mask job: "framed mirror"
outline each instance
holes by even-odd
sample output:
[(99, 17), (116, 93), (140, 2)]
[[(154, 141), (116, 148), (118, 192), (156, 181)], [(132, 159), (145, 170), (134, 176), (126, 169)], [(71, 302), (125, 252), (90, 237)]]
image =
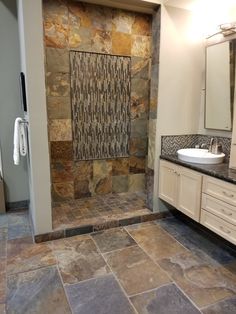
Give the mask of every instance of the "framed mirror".
[(233, 107), (234, 99), (235, 79), (236, 39), (223, 42), (207, 47), (206, 50), (206, 77), (205, 110), (205, 128), (218, 130), (231, 131), (232, 127)]

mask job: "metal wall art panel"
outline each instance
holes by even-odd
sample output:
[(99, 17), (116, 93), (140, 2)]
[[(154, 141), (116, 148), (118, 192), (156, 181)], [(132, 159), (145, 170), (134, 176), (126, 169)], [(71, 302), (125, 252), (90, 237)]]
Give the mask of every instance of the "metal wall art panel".
[(74, 160), (85, 160), (102, 159), (118, 157), (127, 157), (129, 154), (129, 141), (131, 124), (130, 120), (131, 86), (131, 58), (129, 57), (74, 51), (70, 51), (71, 89), (72, 122), (73, 132), (73, 138)]

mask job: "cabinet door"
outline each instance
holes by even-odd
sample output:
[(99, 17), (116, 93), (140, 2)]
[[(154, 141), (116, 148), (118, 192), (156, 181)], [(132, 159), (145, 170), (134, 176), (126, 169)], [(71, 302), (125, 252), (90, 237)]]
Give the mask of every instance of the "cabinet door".
[(201, 197), (202, 175), (196, 172), (183, 167), (178, 167), (178, 192), (177, 209), (179, 210), (191, 218), (199, 222), (200, 220)]
[(177, 203), (177, 179), (178, 179), (177, 175), (177, 171), (176, 171), (178, 167), (174, 164), (161, 160), (160, 163), (159, 185), (159, 197), (163, 200), (172, 205), (176, 207)]

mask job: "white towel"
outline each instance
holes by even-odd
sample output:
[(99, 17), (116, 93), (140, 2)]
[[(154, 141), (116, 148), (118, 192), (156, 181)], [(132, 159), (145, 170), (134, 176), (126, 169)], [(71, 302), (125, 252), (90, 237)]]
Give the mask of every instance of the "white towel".
[(20, 159), (20, 155), (22, 156), (26, 156), (27, 152), (27, 141), (26, 137), (25, 126), (22, 118), (16, 118), (14, 126), (14, 146), (13, 157), (14, 163), (15, 165), (19, 165)]

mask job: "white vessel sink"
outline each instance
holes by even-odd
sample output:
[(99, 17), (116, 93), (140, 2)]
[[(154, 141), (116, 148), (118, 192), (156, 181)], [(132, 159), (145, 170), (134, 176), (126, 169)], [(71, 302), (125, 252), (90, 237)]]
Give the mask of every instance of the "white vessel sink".
[(225, 154), (223, 153), (217, 154), (213, 154), (211, 153), (206, 149), (186, 148), (188, 149), (181, 149), (177, 151), (178, 157), (180, 160), (188, 162), (203, 164), (217, 164), (222, 163), (225, 156)]

